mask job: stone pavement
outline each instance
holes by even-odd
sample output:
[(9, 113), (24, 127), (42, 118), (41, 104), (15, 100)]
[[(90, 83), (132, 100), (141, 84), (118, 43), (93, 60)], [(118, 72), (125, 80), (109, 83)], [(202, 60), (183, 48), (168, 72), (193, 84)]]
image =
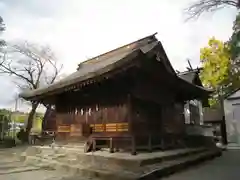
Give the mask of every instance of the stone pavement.
[(240, 150), (229, 150), (224, 152), (223, 151), (223, 155), (211, 161), (208, 161), (198, 166), (195, 166), (187, 170), (177, 173), (165, 178), (162, 178), (162, 180), (239, 180), (240, 178)]
[[(183, 157), (181, 156), (179, 160), (175, 159), (169, 161), (164, 157), (166, 161), (154, 164), (149, 164), (145, 162), (147, 166), (142, 166), (136, 169), (136, 173), (134, 170), (119, 169), (115, 167), (110, 172), (110, 169), (104, 169), (97, 167), (92, 166), (89, 168), (75, 168), (79, 166), (70, 163), (78, 162), (83, 158), (80, 152), (80, 159), (74, 160), (70, 158), (73, 155), (73, 151), (71, 150), (72, 153), (66, 153), (71, 156), (66, 156), (67, 163), (66, 161), (62, 166), (61, 162), (57, 163), (53, 163), (54, 166), (50, 166), (55, 160), (55, 155), (63, 155), (64, 149), (57, 149), (52, 152), (44, 151), (43, 155), (49, 154), (51, 158), (47, 158), (45, 164), (41, 161), (33, 161), (30, 163), (27, 161), (20, 161), (19, 156), (22, 152), (26, 152), (31, 153), (27, 157), (31, 159), (30, 157), (36, 157), (30, 155), (34, 149), (38, 152), (38, 150), (35, 146), (27, 150), (26, 151), (26, 147), (16, 147), (16, 148), (0, 150), (0, 180), (4, 179), (9, 180), (29, 180), (34, 178), (34, 180), (83, 180), (91, 179), (98, 180), (103, 178), (104, 179), (112, 180), (113, 179), (118, 180), (122, 180), (122, 176), (126, 179), (135, 179), (136, 177), (140, 177), (141, 174), (151, 172), (156, 169), (163, 169), (172, 165), (181, 163), (186, 161), (192, 161), (192, 158), (199, 158), (201, 155), (206, 156), (206, 153), (211, 153), (205, 151), (198, 154), (191, 154), (189, 150), (175, 150), (175, 153), (184, 155)], [(138, 156), (141, 160), (141, 161), (146, 159), (144, 153)], [(171, 150), (166, 154), (175, 156)], [(137, 156), (133, 156), (131, 161), (136, 161)], [(166, 153), (156, 152), (157, 155), (162, 154), (162, 157)], [(108, 166), (109, 162), (101, 162), (104, 164)], [(44, 159), (45, 156), (40, 156), (40, 160)], [(154, 153), (149, 156), (155, 158)], [(106, 156), (113, 156), (108, 153)], [(84, 155), (87, 157), (92, 157), (89, 155)], [(85, 162), (84, 165), (85, 166), (89, 163)], [(184, 157), (188, 154), (191, 156)], [(99, 160), (98, 156), (94, 157)], [(122, 156), (118, 157), (122, 159)], [(152, 179), (152, 175), (150, 178)], [(132, 169), (131, 167), (128, 168)]]
[(78, 177), (53, 170), (39, 167), (38, 166), (28, 165), (23, 162), (18, 159), (20, 158), (16, 155), (21, 153), (21, 152), (25, 151), (26, 147), (15, 147), (17, 148), (4, 149), (0, 149), (0, 180), (33, 180), (31, 179), (38, 180), (74, 180), (78, 179), (79, 180), (84, 180), (80, 177)]

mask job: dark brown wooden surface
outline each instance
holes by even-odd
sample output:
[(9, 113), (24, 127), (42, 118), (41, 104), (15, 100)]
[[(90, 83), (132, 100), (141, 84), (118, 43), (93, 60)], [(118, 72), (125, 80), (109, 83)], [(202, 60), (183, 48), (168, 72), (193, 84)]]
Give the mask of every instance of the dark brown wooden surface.
[[(130, 148), (133, 154), (139, 147), (151, 151), (155, 145), (162, 147), (168, 144), (174, 144), (174, 141), (180, 137), (184, 131), (184, 111), (183, 106), (186, 99), (191, 99), (193, 92), (188, 96), (188, 91), (184, 93), (184, 85), (179, 86), (179, 82), (174, 75), (168, 72), (164, 65), (152, 58), (148, 59), (144, 56), (141, 56), (137, 63), (135, 61), (125, 69), (118, 69), (118, 73), (104, 77), (101, 81), (97, 81), (87, 84), (79, 89), (71, 90), (65, 92), (55, 97), (56, 109), (56, 123), (59, 130), (64, 132), (59, 132), (59, 137), (67, 139), (76, 135), (92, 138), (96, 140), (103, 138), (113, 138), (111, 142), (112, 146), (116, 146), (122, 148), (126, 147)], [(71, 131), (73, 125), (82, 125), (74, 132)]]

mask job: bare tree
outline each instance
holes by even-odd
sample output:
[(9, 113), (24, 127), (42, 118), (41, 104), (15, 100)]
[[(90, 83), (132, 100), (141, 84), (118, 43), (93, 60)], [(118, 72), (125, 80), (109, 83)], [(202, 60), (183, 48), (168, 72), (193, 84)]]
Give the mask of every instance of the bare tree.
[[(2, 54), (2, 60), (0, 60), (0, 73), (6, 74), (14, 77), (14, 81), (21, 91), (26, 90), (33, 90), (43, 86), (51, 84), (55, 81), (59, 74), (63, 66), (63, 65), (58, 62), (51, 49), (47, 46), (42, 46), (34, 44), (27, 42), (22, 42), (24, 43), (19, 43), (11, 45), (7, 44), (6, 48)], [(35, 102), (31, 101), (31, 110), (29, 114), (27, 128), (27, 132), (29, 133), (32, 126), (32, 122), (37, 108), (40, 102)]]
[(190, 5), (187, 9), (185, 9), (188, 15), (189, 15), (187, 19), (188, 20), (195, 18), (197, 18), (205, 12), (213, 12), (224, 7), (228, 6), (232, 7), (236, 7), (238, 10), (240, 7), (240, 0), (198, 0)]
[[(4, 31), (5, 31), (5, 25), (1, 16), (0, 17), (0, 33)], [(5, 43), (5, 41), (1, 39), (0, 40), (0, 47), (4, 45)]]

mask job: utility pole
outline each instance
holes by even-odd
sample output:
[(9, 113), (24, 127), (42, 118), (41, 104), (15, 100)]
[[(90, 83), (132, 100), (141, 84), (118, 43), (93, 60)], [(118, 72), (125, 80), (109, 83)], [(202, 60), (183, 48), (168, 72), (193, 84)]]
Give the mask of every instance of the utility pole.
[(16, 134), (16, 122), (18, 117), (17, 113), (18, 103), (18, 98), (17, 96), (15, 100), (15, 104), (14, 113), (15, 115), (13, 119), (13, 134), (15, 140)]

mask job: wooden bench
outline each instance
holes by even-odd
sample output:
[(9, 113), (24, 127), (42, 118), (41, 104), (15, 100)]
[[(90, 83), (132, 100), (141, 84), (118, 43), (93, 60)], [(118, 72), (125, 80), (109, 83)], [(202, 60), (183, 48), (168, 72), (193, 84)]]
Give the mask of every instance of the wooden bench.
[[(93, 136), (91, 137), (92, 141), (92, 151), (97, 151), (95, 150), (99, 148), (103, 148), (105, 147), (109, 148), (109, 152), (111, 153), (116, 152), (118, 152), (120, 147), (118, 145), (116, 142), (117, 141), (129, 141), (131, 145), (132, 141), (132, 137), (124, 137), (120, 136), (114, 137), (103, 137)], [(123, 149), (131, 149), (133, 155), (136, 154), (136, 150), (134, 146), (134, 149), (130, 144), (130, 147), (123, 147)], [(100, 141), (106, 141), (110, 143), (105, 144), (97, 143)]]
[(97, 148), (103, 148), (107, 146), (105, 145), (97, 144), (97, 141), (109, 141), (109, 145), (110, 153), (113, 153), (114, 152), (113, 139), (112, 137), (92, 137), (93, 146), (92, 151), (96, 151)]

